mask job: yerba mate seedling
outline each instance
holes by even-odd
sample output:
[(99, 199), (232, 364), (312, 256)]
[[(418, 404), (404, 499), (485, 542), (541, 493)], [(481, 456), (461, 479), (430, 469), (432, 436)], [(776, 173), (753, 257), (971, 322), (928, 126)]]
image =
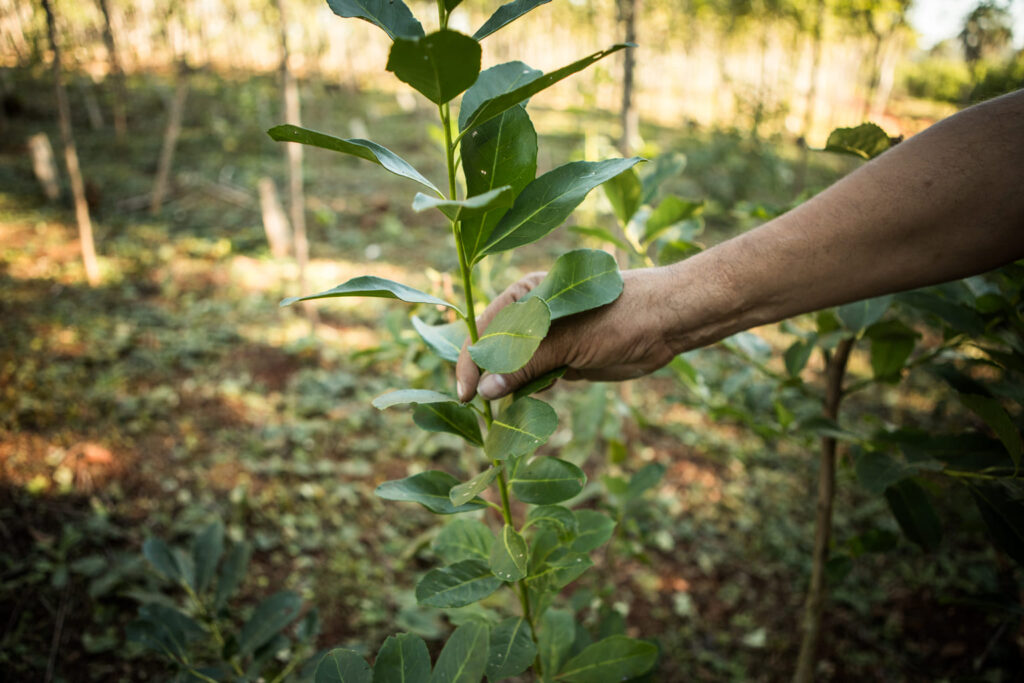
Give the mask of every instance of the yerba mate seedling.
[[(555, 319), (611, 303), (624, 286), (613, 257), (600, 250), (576, 250), (559, 257), (544, 281), (528, 297), (503, 309), (483, 333), (477, 328), (473, 268), (492, 255), (537, 241), (560, 226), (591, 190), (641, 162), (639, 158), (567, 163), (536, 178), (537, 135), (526, 109), (528, 98), (629, 45), (618, 44), (545, 74), (516, 60), (481, 71), (481, 40), (548, 0), (518, 0), (502, 6), (470, 37), (448, 29), (449, 17), (461, 0), (437, 0), (439, 29), (429, 35), (402, 0), (327, 0), (336, 15), (363, 19), (384, 30), (393, 41), (386, 69), (435, 104), (445, 138), (446, 192), (381, 144), (361, 139), (344, 139), (286, 124), (268, 131), (275, 140), (302, 143), (357, 156), (424, 187), (411, 201), (415, 211), (437, 211), (455, 238), (463, 300), (453, 303), (397, 282), (371, 276), (358, 277), (327, 291), (281, 302), (356, 296), (381, 297), (451, 309), (458, 320), (434, 327), (415, 317), (411, 321), (428, 346), (446, 361), (454, 362), (467, 335), (471, 357), (485, 371), (508, 374), (526, 365)], [(428, 571), (415, 589), (420, 605), (442, 608), (462, 607), (484, 599), (503, 587), (516, 593), (521, 612), (495, 624), (473, 620), (454, 630), (432, 667), (425, 643), (416, 635), (400, 634), (384, 642), (372, 668), (356, 652), (335, 649), (324, 658), (317, 671), (317, 681), (458, 681), (501, 680), (531, 670), (537, 679), (556, 681), (622, 681), (651, 670), (658, 655), (654, 644), (621, 636), (608, 637), (573, 654), (576, 626), (571, 612), (549, 608), (555, 595), (593, 564), (588, 554), (606, 542), (612, 533), (613, 521), (597, 511), (575, 511), (563, 504), (581, 492), (587, 477), (578, 466), (556, 457), (535, 457), (535, 452), (557, 428), (557, 414), (548, 404), (528, 395), (555, 381), (552, 375), (497, 405), (479, 398), (467, 405), (441, 390), (404, 389), (381, 396), (372, 402), (379, 410), (412, 404), (414, 421), (423, 430), (457, 435), (480, 453), (480, 468), (464, 481), (438, 469), (382, 484), (376, 493), (386, 500), (418, 503), (439, 515), (455, 515), (490, 508), (501, 514), (496, 530), (475, 517), (459, 518), (440, 530), (434, 548), (447, 565)], [(525, 517), (516, 519), (511, 512), (511, 497), (527, 505)], [(457, 120), (451, 104), (460, 97)]]

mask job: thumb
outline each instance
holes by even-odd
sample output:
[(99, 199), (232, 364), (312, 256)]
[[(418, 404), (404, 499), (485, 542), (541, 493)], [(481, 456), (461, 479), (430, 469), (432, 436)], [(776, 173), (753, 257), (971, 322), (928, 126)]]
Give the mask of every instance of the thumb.
[(558, 346), (549, 339), (545, 339), (531, 358), (523, 367), (513, 373), (503, 374), (495, 374), (485, 373), (478, 384), (477, 390), (480, 396), (487, 400), (494, 400), (508, 395), (537, 378), (566, 364), (559, 350)]

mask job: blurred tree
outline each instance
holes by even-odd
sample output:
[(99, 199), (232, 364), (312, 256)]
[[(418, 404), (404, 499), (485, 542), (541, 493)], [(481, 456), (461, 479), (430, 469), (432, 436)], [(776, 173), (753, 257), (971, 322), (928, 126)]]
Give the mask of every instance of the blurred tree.
[(985, 1), (981, 3), (970, 12), (965, 20), (964, 28), (958, 36), (962, 47), (964, 58), (968, 63), (975, 81), (978, 77), (978, 65), (981, 60), (997, 56), (1004, 52), (1010, 47), (1012, 39), (1012, 18), (1007, 8), (994, 2)]

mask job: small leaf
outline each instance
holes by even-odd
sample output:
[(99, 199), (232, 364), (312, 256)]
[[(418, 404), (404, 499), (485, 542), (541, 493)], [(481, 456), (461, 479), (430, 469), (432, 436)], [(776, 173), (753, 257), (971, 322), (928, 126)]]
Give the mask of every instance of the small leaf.
[(574, 639), (575, 625), (573, 614), (565, 609), (550, 608), (541, 615), (538, 637), (538, 643), (542, 666), (544, 672), (557, 672), (568, 655)]
[(454, 398), (445, 394), (431, 390), (409, 389), (403, 389), (389, 392), (374, 399), (371, 405), (380, 410), (402, 404), (423, 404), (453, 402)]
[(483, 677), (488, 660), (490, 629), (487, 625), (478, 621), (469, 621), (456, 629), (449, 638), (437, 659), (430, 683), (478, 683)]
[(835, 129), (829, 136), (824, 151), (829, 151), (854, 155), (866, 160), (872, 159), (889, 149), (892, 144), (889, 136), (878, 125), (871, 123), (865, 123), (856, 127)]
[(328, 0), (328, 4), (334, 13), (344, 18), (359, 18), (367, 21), (383, 29), (392, 40), (398, 37), (413, 38), (423, 36), (423, 30), (419, 21), (415, 19), (410, 9), (400, 0)]
[(581, 491), (587, 478), (581, 469), (571, 463), (552, 457), (539, 457), (524, 468), (520, 468), (511, 483), (513, 493), (522, 502), (541, 505), (558, 503), (572, 498)]
[(489, 563), (491, 570), (496, 577), (507, 582), (518, 581), (526, 576), (529, 557), (529, 550), (525, 540), (511, 525), (505, 524), (498, 538), (492, 546), (489, 558)]
[(635, 251), (632, 247), (614, 235), (608, 230), (604, 228), (580, 226), (570, 226), (569, 230), (598, 240), (617, 248), (627, 252)]
[(381, 145), (365, 139), (342, 139), (323, 133), (288, 124), (274, 127), (268, 130), (270, 137), (277, 141), (294, 142), (352, 155), (377, 164), (396, 175), (416, 181), (440, 195), (440, 190), (406, 161)]
[(578, 249), (566, 253), (558, 258), (542, 282), (529, 293), (527, 298), (536, 297), (542, 298), (549, 307), (551, 321), (611, 303), (617, 299), (623, 288), (623, 281), (616, 262), (612, 255), (600, 250)]
[(642, 161), (639, 156), (626, 159), (612, 159), (599, 162), (572, 162), (554, 169), (537, 178), (525, 187), (516, 199), (512, 207), (501, 219), (495, 227), (481, 253), (485, 255), (500, 252), (537, 241), (558, 227), (583, 200), (591, 190)]
[(257, 606), (249, 620), (245, 623), (239, 636), (238, 646), (240, 654), (246, 655), (251, 653), (274, 637), (297, 617), (302, 608), (302, 599), (297, 593), (290, 591), (281, 591), (266, 599)]
[(449, 497), (453, 505), (458, 506), (466, 503), (488, 488), (501, 470), (501, 467), (489, 467), (488, 469), (475, 476), (465, 483), (453, 487), (449, 493)]
[(224, 606), (228, 600), (232, 597), (241, 585), (247, 572), (252, 551), (252, 545), (247, 542), (240, 542), (233, 546), (221, 566), (217, 585), (214, 605), (219, 608)]
[(509, 373), (518, 370), (528, 362), (548, 331), (550, 323), (550, 315), (546, 304), (541, 299), (533, 298), (511, 304), (501, 309), (475, 344), (468, 347), (471, 357), (477, 365), (493, 373)]
[(639, 177), (634, 169), (630, 169), (603, 183), (605, 193), (611, 204), (615, 215), (623, 226), (627, 225), (641, 205), (643, 188)]
[(193, 544), (193, 562), (195, 569), (195, 579), (193, 587), (197, 593), (204, 593), (215, 573), (217, 565), (223, 553), (224, 547), (223, 543), (224, 531), (223, 523), (217, 520), (203, 529), (196, 537)]
[(424, 606), (445, 608), (465, 606), (489, 596), (503, 584), (502, 580), (493, 575), (487, 563), (482, 560), (471, 559), (461, 561), (446, 567), (431, 570), (422, 578), (416, 588), (416, 597), (419, 604)]
[(416, 405), (413, 416), (415, 424), (425, 431), (450, 433), (459, 436), (471, 444), (477, 446), (483, 446), (483, 441), (477, 416), (473, 409), (455, 402), (438, 403), (433, 402)]
[(997, 399), (975, 394), (960, 394), (959, 399), (964, 405), (983, 420), (994, 432), (1008, 452), (1015, 466), (1019, 468), (1024, 447), (1020, 434), (1009, 415)]
[(143, 554), (156, 570), (171, 580), (179, 582), (184, 580), (184, 574), (177, 556), (165, 542), (159, 538), (151, 537), (143, 543)]
[(905, 479), (887, 488), (885, 495), (893, 514), (907, 538), (928, 551), (937, 547), (942, 537), (941, 523), (924, 489), (912, 479)]
[(615, 635), (604, 639), (587, 647), (577, 655), (568, 661), (554, 679), (558, 681), (585, 683), (616, 683), (643, 674), (652, 668), (657, 661), (658, 649), (653, 644), (619, 635)]
[(844, 326), (852, 332), (857, 333), (878, 321), (888, 309), (893, 299), (893, 295), (886, 295), (879, 297), (862, 300), (840, 306), (838, 310), (838, 315)]
[(500, 622), (491, 633), (486, 674), (489, 680), (496, 681), (523, 673), (531, 665), (537, 653), (537, 648), (533, 641), (531, 628), (528, 622), (520, 617), (511, 617)]
[(527, 516), (527, 524), (533, 524), (539, 527), (553, 529), (558, 535), (560, 539), (565, 540), (571, 539), (577, 532), (578, 526), (576, 517), (572, 510), (558, 505), (541, 505), (530, 509)]
[(538, 377), (524, 385), (515, 391), (512, 399), (516, 401), (520, 399), (542, 391), (552, 386), (557, 380), (563, 376), (568, 369), (568, 366), (564, 366), (548, 372)]
[(505, 185), (478, 195), (473, 196), (463, 200), (450, 200), (433, 197), (420, 193), (415, 194), (412, 206), (415, 211), (420, 212), (433, 208), (437, 209), (450, 219), (457, 222), (462, 220), (467, 216), (510, 207), (513, 201), (513, 195), (511, 186)]
[(557, 415), (550, 405), (537, 399), (527, 397), (515, 401), (506, 407), (493, 421), (484, 443), (484, 448), (488, 457), (493, 460), (503, 460), (509, 457), (531, 453), (546, 441), (557, 427)]
[(429, 325), (416, 316), (412, 316), (412, 322), (414, 327), (424, 341), (438, 356), (447, 361), (456, 362), (460, 354), (462, 345), (468, 335), (468, 329), (466, 324), (463, 320), (441, 325)]
[(428, 650), (422, 638), (414, 634), (401, 633), (387, 638), (378, 652), (373, 668), (373, 679), (379, 683), (418, 683), (429, 679), (431, 668), (431, 662)]
[(417, 502), (436, 514), (454, 514), (485, 507), (486, 503), (479, 498), (459, 506), (453, 506), (449, 497), (451, 488), (459, 484), (457, 479), (446, 472), (435, 470), (430, 470), (399, 480), (386, 481), (377, 487), (375, 495), (386, 500)]
[(392, 46), (386, 68), (436, 104), (444, 104), (463, 92), (475, 82), (480, 72), (481, 52), (480, 44), (474, 39), (454, 31), (442, 30), (423, 37), (411, 38), (397, 38)]
[(515, 0), (499, 7), (485, 23), (475, 32), (473, 37), (477, 40), (481, 40), (535, 8), (551, 0)]
[(281, 301), (281, 307), (300, 301), (339, 297), (367, 297), (397, 299), (409, 303), (421, 303), (442, 306), (453, 309), (462, 317), (461, 311), (455, 305), (421, 291), (393, 281), (373, 276), (361, 276), (349, 280), (329, 290), (316, 294), (297, 297), (289, 297)]
[(596, 549), (608, 541), (613, 534), (616, 524), (614, 520), (602, 513), (592, 510), (583, 509), (575, 511), (578, 529), (577, 535), (571, 546), (572, 550), (578, 552), (588, 552)]
[(365, 659), (354, 651), (340, 648), (330, 651), (322, 657), (317, 665), (314, 676), (315, 683), (372, 683), (374, 675)]
[(493, 542), (493, 535), (486, 525), (477, 520), (457, 518), (443, 527), (433, 543), (433, 550), (448, 564), (470, 559), (487, 560), (490, 554), (490, 550)]
[(694, 202), (681, 199), (672, 194), (661, 201), (656, 209), (651, 213), (646, 222), (642, 242), (650, 243), (671, 226), (688, 219), (701, 213), (704, 207), (704, 201)]
[[(494, 66), (482, 71), (477, 80), (464, 94), (461, 101), (458, 121), (460, 130), (465, 129), (465, 125), (471, 113), (484, 102), (503, 95), (523, 86), (542, 76), (543, 72), (532, 68), (520, 61), (511, 61)], [(519, 104), (525, 106), (529, 98), (524, 98)]]

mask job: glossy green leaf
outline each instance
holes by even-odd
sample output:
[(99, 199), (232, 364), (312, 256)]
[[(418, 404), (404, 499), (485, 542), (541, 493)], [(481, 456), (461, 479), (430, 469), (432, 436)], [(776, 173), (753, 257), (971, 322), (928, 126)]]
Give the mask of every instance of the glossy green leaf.
[(905, 479), (887, 488), (885, 494), (887, 501), (906, 537), (923, 548), (930, 550), (937, 547), (942, 537), (941, 522), (924, 489), (912, 479)]
[(496, 31), (537, 7), (551, 0), (515, 0), (499, 7), (492, 15), (474, 34), (475, 39), (480, 40)]
[(1019, 565), (1024, 566), (1024, 501), (1013, 498), (1006, 489), (998, 485), (980, 485), (971, 487), (972, 494), (987, 528), (996, 546), (1016, 561)]
[(359, 18), (367, 21), (383, 29), (392, 40), (398, 37), (413, 38), (423, 36), (424, 32), (422, 26), (402, 0), (328, 0), (328, 4), (334, 13), (344, 18)]
[(531, 508), (528, 512), (526, 522), (540, 528), (549, 528), (555, 531), (560, 539), (567, 540), (575, 536), (578, 526), (576, 517), (572, 510), (559, 505), (539, 505)]
[(856, 127), (835, 129), (829, 136), (825, 147), (825, 151), (849, 154), (867, 160), (872, 159), (889, 149), (892, 143), (888, 135), (878, 125), (871, 123), (865, 123)]
[(632, 247), (625, 242), (614, 235), (608, 230), (604, 228), (584, 226), (570, 226), (569, 230), (573, 232), (593, 238), (612, 246), (627, 252), (635, 251)]
[(415, 424), (425, 431), (451, 433), (462, 438), (472, 445), (483, 446), (483, 441), (477, 415), (472, 408), (454, 402), (446, 403), (425, 403), (416, 406), (413, 415)]
[(602, 513), (592, 510), (583, 509), (575, 511), (578, 529), (576, 537), (571, 546), (572, 550), (578, 552), (588, 552), (594, 550), (604, 544), (611, 538), (616, 524), (614, 520)]
[(492, 533), (485, 524), (477, 520), (457, 518), (443, 527), (433, 543), (433, 550), (443, 559), (446, 564), (453, 564), (463, 560), (476, 559), (486, 561), (490, 555), (490, 551), (494, 538)]
[(289, 297), (281, 301), (281, 307), (300, 301), (339, 297), (367, 297), (397, 299), (409, 303), (419, 303), (436, 305), (450, 308), (462, 315), (461, 311), (455, 305), (421, 291), (393, 281), (373, 276), (360, 276), (349, 280), (329, 290), (316, 294), (297, 297)]
[(661, 201), (655, 210), (651, 212), (645, 224), (642, 242), (649, 243), (654, 240), (666, 230), (676, 224), (700, 214), (704, 207), (704, 201), (694, 202), (681, 199), (671, 194)]
[(899, 320), (887, 320), (870, 326), (865, 333), (870, 343), (870, 360), (874, 377), (881, 380), (891, 379), (898, 380), (901, 372), (912, 352), (919, 334)]
[(458, 360), (462, 345), (468, 335), (468, 328), (465, 321), (461, 320), (441, 325), (429, 325), (416, 316), (412, 316), (412, 323), (417, 332), (428, 346), (443, 360), (454, 362)]
[(511, 304), (499, 311), (486, 330), (478, 339), (476, 343), (468, 347), (471, 357), (477, 365), (493, 373), (509, 373), (519, 369), (527, 363), (547, 333), (550, 323), (550, 315), (546, 304), (541, 299), (533, 298)]
[(242, 628), (238, 642), (239, 653), (245, 655), (253, 652), (266, 643), (292, 622), (298, 615), (302, 607), (302, 600), (298, 593), (290, 591), (281, 591), (267, 598), (257, 606), (252, 615)]
[(541, 615), (538, 631), (538, 645), (542, 666), (544, 672), (557, 672), (567, 658), (574, 639), (575, 629), (575, 622), (572, 613), (567, 610), (555, 608), (550, 608)]
[(489, 650), (490, 629), (487, 624), (476, 621), (469, 621), (456, 629), (448, 639), (439, 656), (429, 683), (478, 683), (483, 677), (488, 660)]
[(843, 305), (838, 308), (838, 317), (846, 328), (851, 331), (857, 333), (878, 321), (888, 309), (893, 299), (893, 295), (886, 295), (879, 297), (862, 300)]
[(224, 527), (221, 521), (217, 520), (204, 528), (196, 537), (193, 544), (194, 581), (193, 588), (198, 593), (204, 593), (209, 586), (215, 574), (217, 565), (224, 551)]
[(488, 457), (493, 460), (502, 460), (509, 457), (531, 453), (544, 443), (556, 429), (558, 422), (557, 415), (550, 405), (537, 399), (526, 397), (515, 401), (509, 405), (495, 417), (484, 442), (484, 448)]
[(533, 640), (532, 631), (528, 622), (520, 617), (511, 617), (500, 622), (491, 633), (486, 674), (490, 681), (496, 681), (523, 673), (531, 665), (537, 653), (537, 648)]
[(529, 551), (525, 539), (517, 532), (513, 526), (506, 524), (496, 540), (492, 545), (489, 560), (490, 569), (496, 577), (507, 582), (518, 581), (526, 576), (529, 557)]
[(509, 211), (500, 220), (490, 235), (482, 251), (484, 255), (500, 252), (537, 241), (558, 227), (583, 200), (591, 190), (642, 161), (639, 156), (626, 159), (614, 159), (597, 162), (572, 162), (559, 167), (537, 178), (524, 188)]
[(975, 394), (959, 394), (960, 401), (970, 410), (982, 419), (989, 426), (1006, 449), (1016, 467), (1020, 466), (1021, 458), (1024, 447), (1020, 433), (1007, 412), (998, 399)]
[(540, 297), (548, 306), (552, 321), (611, 303), (622, 293), (623, 281), (614, 257), (605, 251), (588, 249), (577, 249), (561, 255), (555, 262), (542, 282), (529, 293), (528, 297)]
[(232, 546), (220, 568), (215, 595), (214, 605), (220, 609), (235, 593), (241, 585), (247, 573), (253, 546), (247, 542), (240, 542)]
[(453, 505), (458, 506), (466, 503), (488, 488), (500, 472), (501, 468), (492, 466), (472, 478), (468, 481), (453, 487), (449, 493), (449, 497)]
[(371, 403), (376, 409), (383, 410), (400, 404), (421, 404), (454, 402), (455, 398), (432, 390), (410, 389), (404, 389), (389, 392), (375, 398)]
[(462, 128), (464, 133), (496, 117), (505, 111), (519, 104), (567, 77), (622, 49), (633, 46), (629, 44), (617, 44), (605, 50), (600, 51), (561, 68), (543, 75), (500, 95), (486, 99), (478, 105), (466, 119)]
[[(477, 80), (464, 94), (461, 101), (458, 121), (460, 130), (464, 129), (471, 113), (486, 101), (499, 97), (519, 88), (542, 76), (543, 72), (532, 68), (520, 61), (511, 61), (494, 66), (482, 71)], [(525, 106), (529, 98), (523, 98), (518, 104)]]
[(656, 662), (658, 654), (658, 648), (651, 643), (630, 638), (620, 635), (615, 635), (592, 644), (567, 662), (554, 678), (557, 681), (585, 683), (616, 683), (643, 674), (652, 668)]
[(288, 124), (276, 126), (268, 130), (270, 137), (276, 141), (293, 142), (317, 147), (358, 157), (379, 165), (393, 174), (416, 181), (440, 195), (440, 190), (406, 161), (381, 145), (365, 139), (342, 139), (323, 133)]
[(454, 476), (442, 471), (430, 470), (399, 480), (386, 481), (377, 487), (376, 495), (386, 500), (413, 502), (419, 503), (435, 514), (455, 514), (485, 507), (486, 503), (480, 499), (473, 500), (463, 505), (453, 506), (449, 497), (451, 489), (460, 483)]
[(472, 196), (463, 200), (451, 200), (441, 199), (420, 193), (415, 194), (412, 206), (415, 211), (420, 212), (430, 209), (435, 208), (442, 212), (445, 216), (454, 221), (461, 221), (467, 216), (486, 213), (510, 207), (513, 201), (513, 194), (511, 186), (503, 185), (478, 195)]
[(387, 638), (378, 652), (373, 668), (373, 680), (379, 683), (418, 683), (429, 678), (431, 670), (431, 662), (428, 650), (422, 638), (415, 634), (401, 633)]
[(538, 377), (517, 389), (513, 395), (513, 400), (517, 400), (542, 391), (552, 386), (557, 380), (563, 376), (568, 369), (568, 366), (564, 366), (548, 372)]
[(532, 504), (542, 505), (558, 503), (572, 498), (582, 490), (587, 478), (580, 468), (566, 461), (551, 457), (539, 457), (517, 471), (511, 482), (512, 491), (520, 501)]
[(486, 561), (470, 559), (461, 561), (449, 566), (431, 570), (422, 578), (416, 588), (416, 598), (420, 605), (445, 608), (464, 606), (480, 600), (494, 592), (503, 582), (491, 572)]
[(603, 184), (604, 191), (613, 208), (613, 212), (623, 226), (627, 225), (641, 205), (643, 192), (642, 184), (638, 175), (634, 169), (629, 169), (610, 179)]
[(396, 38), (390, 52), (386, 68), (437, 105), (446, 103), (470, 87), (477, 79), (480, 72), (481, 50), (479, 43), (472, 38), (451, 30), (442, 30), (419, 38)]
[(186, 579), (178, 557), (162, 539), (150, 537), (142, 545), (143, 554), (156, 570), (171, 580), (180, 582)]
[(316, 667), (314, 677), (315, 683), (372, 683), (374, 675), (365, 659), (353, 650), (339, 649), (332, 649), (322, 657)]

